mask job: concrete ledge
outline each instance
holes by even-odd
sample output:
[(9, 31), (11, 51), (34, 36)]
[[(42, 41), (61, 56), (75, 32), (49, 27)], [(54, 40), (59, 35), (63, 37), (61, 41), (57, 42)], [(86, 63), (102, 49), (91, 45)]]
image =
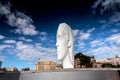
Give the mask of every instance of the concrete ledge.
[(78, 69), (61, 69), (47, 70), (42, 70), (38, 71), (34, 70), (28, 71), (21, 71), (21, 73), (33, 73), (46, 72), (64, 72), (68, 71), (66, 72), (70, 71), (74, 72), (75, 71), (120, 71), (120, 68), (80, 68)]
[(87, 68), (83, 68), (85, 69), (67, 69), (55, 70), (39, 71), (35, 71), (21, 72), (19, 80), (120, 80), (120, 69), (113, 68), (99, 69), (98, 68), (94, 69), (89, 68), (89, 69)]
[(82, 68), (80, 69), (65, 69), (49, 70), (38, 71), (32, 70), (34, 71), (29, 71), (13, 72), (1, 72), (0, 75), (0, 80), (120, 80), (120, 69), (116, 68), (93, 68), (95, 69), (91, 68)]

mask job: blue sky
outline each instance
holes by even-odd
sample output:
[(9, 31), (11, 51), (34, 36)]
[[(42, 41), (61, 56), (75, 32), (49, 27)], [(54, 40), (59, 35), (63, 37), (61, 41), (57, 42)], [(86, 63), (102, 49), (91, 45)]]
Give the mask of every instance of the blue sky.
[(18, 0), (18, 2), (15, 2), (15, 0), (11, 0), (7, 1), (1, 0), (0, 5), (0, 60), (3, 62), (2, 67), (16, 67), (20, 69), (27, 67), (34, 69), (35, 67), (35, 63), (39, 58), (42, 60), (53, 60), (59, 62), (57, 59), (56, 46), (56, 32), (59, 24), (63, 22), (67, 23), (72, 29), (73, 34), (74, 38), (74, 54), (80, 52), (81, 52), (86, 55), (90, 56), (94, 56), (97, 60), (107, 58), (111, 58), (115, 57), (116, 53), (119, 57), (120, 55), (120, 4), (120, 0), (113, 0), (115, 1), (109, 0), (86, 0), (76, 1), (66, 2), (62, 3), (62, 1), (55, 2), (56, 4), (51, 3), (53, 2), (48, 1), (47, 3), (44, 1), (37, 2), (32, 0), (28, 3), (28, 1), (26, 0), (26, 2), (23, 0)]

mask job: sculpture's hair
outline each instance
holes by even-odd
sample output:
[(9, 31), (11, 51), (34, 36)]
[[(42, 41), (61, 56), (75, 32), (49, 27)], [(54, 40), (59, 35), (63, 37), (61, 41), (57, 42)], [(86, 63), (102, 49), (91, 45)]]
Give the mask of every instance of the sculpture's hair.
[(69, 53), (70, 51), (69, 55), (71, 64), (74, 65), (74, 56), (73, 52), (74, 48), (74, 42), (73, 38), (72, 31), (68, 24), (64, 23), (60, 23), (62, 24), (58, 25), (62, 28), (61, 29), (64, 33), (64, 34), (69, 42), (70, 42)]

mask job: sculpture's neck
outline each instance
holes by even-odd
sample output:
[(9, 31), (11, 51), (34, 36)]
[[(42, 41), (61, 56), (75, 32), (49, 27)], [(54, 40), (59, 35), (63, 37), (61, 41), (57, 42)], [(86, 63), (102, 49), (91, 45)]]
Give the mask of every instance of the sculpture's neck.
[(64, 70), (66, 68), (74, 68), (74, 66), (70, 61), (70, 59), (69, 54), (67, 54), (63, 61), (63, 66)]

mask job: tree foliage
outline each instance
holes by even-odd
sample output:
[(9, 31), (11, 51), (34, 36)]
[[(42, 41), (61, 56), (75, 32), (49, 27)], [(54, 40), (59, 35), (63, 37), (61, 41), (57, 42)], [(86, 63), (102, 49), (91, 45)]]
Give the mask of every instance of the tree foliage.
[(103, 69), (104, 68), (116, 68), (116, 66), (109, 63), (105, 63), (101, 65)]
[(22, 68), (22, 71), (30, 71), (30, 68)]
[(75, 57), (74, 55), (75, 59), (79, 59), (80, 60), (80, 64), (81, 66), (84, 65), (89, 68), (90, 67), (92, 67), (91, 60), (90, 62), (91, 57), (89, 56), (87, 56), (83, 54), (81, 52), (76, 54), (75, 53)]
[(109, 63), (105, 63), (101, 65), (103, 69), (104, 68), (120, 68), (120, 65), (114, 65)]

